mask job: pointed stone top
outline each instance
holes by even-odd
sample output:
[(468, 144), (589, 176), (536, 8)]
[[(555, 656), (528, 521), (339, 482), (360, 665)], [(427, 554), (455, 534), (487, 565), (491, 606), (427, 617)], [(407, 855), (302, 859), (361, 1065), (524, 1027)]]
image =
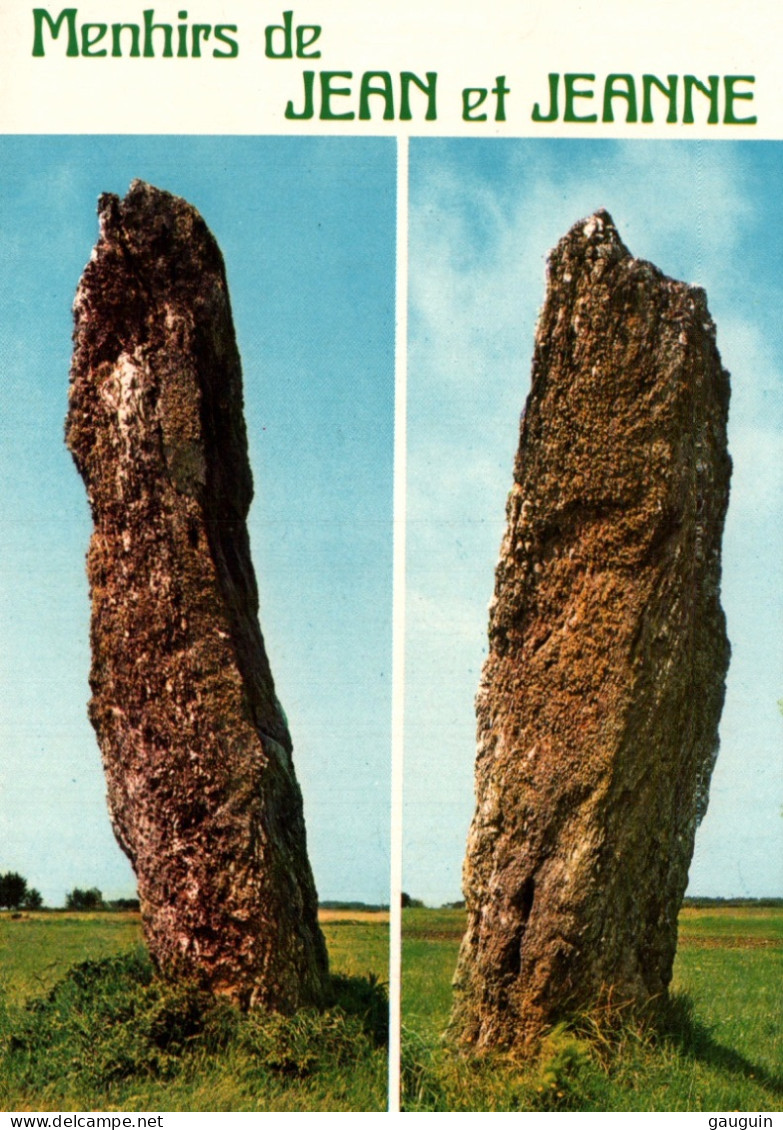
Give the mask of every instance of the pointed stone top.
[(588, 242), (611, 243), (624, 247), (614, 222), (609, 212), (604, 209), (599, 209), (586, 219), (578, 222), (571, 230), (572, 233), (579, 232)]
[(133, 180), (124, 199), (113, 193), (102, 193), (98, 199), (99, 237), (78, 286), (74, 303), (76, 352), (76, 368), (95, 367), (103, 361), (114, 362), (120, 353), (149, 339), (151, 315), (163, 317), (163, 310), (171, 312), (180, 303), (183, 310), (202, 309), (211, 317), (217, 306), (229, 304), (221, 251), (198, 210), (186, 200), (137, 178)]
[(714, 335), (714, 326), (707, 307), (707, 296), (702, 287), (697, 284), (683, 282), (667, 275), (649, 260), (635, 257), (624, 243), (610, 214), (606, 209), (599, 208), (591, 215), (576, 222), (551, 252), (547, 261), (547, 274), (550, 286), (567, 285), (580, 278), (591, 284), (600, 281), (607, 269), (621, 262), (637, 276), (688, 292), (692, 301), (701, 311), (701, 318)]
[(99, 196), (97, 209), (99, 218), (101, 235), (105, 240), (121, 229), (133, 229), (137, 239), (144, 241), (144, 233), (159, 234), (161, 227), (171, 229), (173, 220), (178, 228), (182, 222), (189, 235), (194, 226), (207, 230), (206, 226), (196, 208), (184, 199), (137, 178), (132, 181), (124, 199), (113, 193), (104, 193)]
[(548, 265), (550, 278), (560, 276), (566, 283), (581, 269), (590, 269), (599, 261), (607, 265), (632, 256), (620, 237), (611, 215), (604, 209), (599, 209), (588, 217), (577, 222), (559, 242), (550, 255)]

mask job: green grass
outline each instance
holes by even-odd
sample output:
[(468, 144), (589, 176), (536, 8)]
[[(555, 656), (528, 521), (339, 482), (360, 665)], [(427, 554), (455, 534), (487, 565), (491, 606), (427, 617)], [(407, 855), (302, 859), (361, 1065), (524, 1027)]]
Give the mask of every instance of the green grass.
[(116, 913), (44, 913), (13, 919), (7, 914), (0, 914), (0, 983), (9, 1004), (17, 1004), (32, 996), (45, 993), (76, 963), (90, 959), (95, 960), (112, 955), (137, 943), (141, 936), (138, 914)]
[(170, 986), (156, 979), (141, 943), (138, 915), (94, 914), (40, 914), (14, 920), (0, 915), (0, 1110), (263, 1111), (370, 1111), (387, 1109), (386, 1004), (384, 986), (388, 965), (388, 923), (382, 919), (323, 923), (331, 960), (334, 999), (325, 1011), (304, 1010), (291, 1019), (257, 1012), (246, 1015), (188, 985)]
[(783, 969), (783, 908), (686, 908), (682, 913), (671, 1005), (657, 1029), (628, 1026), (611, 1042), (585, 1017), (577, 1030), (560, 1027), (549, 1035), (535, 1063), (521, 1064), (501, 1055), (478, 1059), (456, 1055), (443, 1040), (451, 1008), (451, 983), (464, 921), (464, 911), (411, 909), (403, 913), (403, 1108), (410, 1111), (500, 1111), (529, 1110), (616, 1111), (778, 1111), (783, 1093), (783, 1036), (781, 1032)]

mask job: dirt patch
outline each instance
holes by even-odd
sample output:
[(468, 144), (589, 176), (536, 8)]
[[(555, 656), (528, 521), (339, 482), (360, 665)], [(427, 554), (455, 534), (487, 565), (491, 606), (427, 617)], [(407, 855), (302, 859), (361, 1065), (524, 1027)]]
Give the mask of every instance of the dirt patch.
[(678, 948), (683, 949), (697, 948), (704, 949), (774, 949), (780, 947), (780, 939), (751, 936), (728, 935), (724, 936), (715, 935), (709, 936), (686, 936), (678, 938)]
[(369, 922), (379, 924), (390, 923), (390, 911), (368, 911), (325, 909), (319, 909), (318, 918), (320, 923), (345, 922)]

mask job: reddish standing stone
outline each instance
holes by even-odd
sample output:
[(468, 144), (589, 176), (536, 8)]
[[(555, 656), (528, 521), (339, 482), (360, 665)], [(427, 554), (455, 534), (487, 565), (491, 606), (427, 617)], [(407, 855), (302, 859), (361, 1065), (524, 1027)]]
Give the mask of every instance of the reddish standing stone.
[(253, 492), (243, 412), (242, 380), (222, 256), (198, 211), (183, 200), (136, 180), (124, 201), (107, 194), (99, 201), (100, 237), (78, 287), (66, 441), (85, 482), (94, 524), (88, 559), (92, 606), (91, 719), (102, 751), (113, 828), (136, 873), (145, 933), (152, 957), (165, 973), (194, 977), (243, 1004), (285, 1011), (322, 1000), (327, 977), (327, 954), (317, 920), (317, 898), (306, 850), (302, 801), (293, 766), (291, 738), (275, 689), (258, 622), (258, 598), (245, 521)]
[(731, 467), (725, 443), (730, 381), (721, 364), (703, 290), (669, 279), (649, 263), (632, 258), (605, 211), (573, 226), (550, 257), (546, 303), (537, 328), (530, 395), (526, 404), (490, 614), (489, 649), (477, 698), (476, 806), (463, 873), (469, 923), (458, 962), (453, 1032), (475, 1048), (528, 1047), (551, 1025), (573, 1012), (611, 1001), (617, 1006), (642, 1004), (667, 992), (676, 947), (678, 914), (717, 749), (729, 648), (719, 596), (721, 543)]

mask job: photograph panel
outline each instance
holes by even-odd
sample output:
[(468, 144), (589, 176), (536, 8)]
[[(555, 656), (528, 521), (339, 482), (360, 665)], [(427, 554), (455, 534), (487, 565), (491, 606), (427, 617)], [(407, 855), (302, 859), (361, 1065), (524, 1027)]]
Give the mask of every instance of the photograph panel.
[[(205, 137), (7, 137), (2, 138), (3, 283), (0, 310), (3, 368), (4, 637), (2, 870), (26, 881), (17, 943), (44, 962), (47, 989), (77, 960), (101, 958), (139, 938), (137, 896), (160, 963), (177, 953), (203, 975), (210, 946), (206, 919), (172, 925), (173, 908), (207, 903), (233, 925), (251, 915), (248, 937), (282, 934), (288, 912), (295, 941), (316, 889), (334, 982), (320, 985), (329, 1006), (336, 991), (368, 996), (380, 1027), (388, 969), (392, 469), (394, 366), (395, 147), (392, 141)], [(203, 578), (220, 556), (229, 569), (222, 594), (195, 590), (175, 563), (165, 585), (187, 604), (177, 625), (161, 623), (174, 606), (153, 595), (150, 579), (179, 552), (173, 530), (188, 512), (184, 551), (200, 555)], [(291, 864), (300, 788), (313, 888), (281, 895), (280, 912), (246, 905), (256, 867), (262, 887)], [(88, 720), (91, 627), (86, 555), (93, 525), (83, 484), (64, 441), (76, 289), (80, 279), (68, 442), (88, 480), (97, 532), (91, 556), (93, 619), (92, 714), (104, 752), (115, 832), (137, 867), (137, 879), (112, 832), (96, 736)], [(385, 1054), (377, 1029), (367, 1037), (364, 1075), (346, 1109), (386, 1109)], [(160, 444), (148, 482), (122, 488), (112, 535), (129, 556), (100, 573), (109, 539), (103, 496)], [(190, 427), (201, 428), (206, 454), (170, 438), (182, 426), (165, 406), (193, 373), (212, 364), (211, 382), (193, 390)], [(199, 710), (216, 679), (230, 679), (237, 658), (237, 720)], [(91, 383), (118, 415), (114, 436), (87, 435)], [(248, 860), (220, 858), (217, 839), (250, 824)], [(24, 999), (32, 973), (8, 937), (11, 991)], [(156, 687), (172, 656), (154, 651), (169, 629), (180, 633), (181, 665)], [(226, 1109), (262, 1109), (252, 1103), (319, 1103), (316, 1097), (226, 1098)], [(111, 604), (128, 613), (127, 645), (107, 630)], [(36, 904), (96, 914), (96, 930), (41, 909)], [(292, 782), (287, 799), (262, 774), (277, 759)], [(262, 744), (244, 763), (237, 751), (250, 718)], [(224, 968), (215, 985), (238, 1003), (264, 988), (232, 987)], [(138, 515), (122, 498), (137, 489), (162, 498)], [(263, 643), (255, 661), (244, 653), (255, 648), (254, 583)], [(254, 493), (245, 535), (233, 508), (248, 504), (251, 478)], [(214, 293), (223, 293), (223, 324), (210, 319)], [(282, 857), (270, 864), (275, 826), (283, 831)], [(98, 485), (97, 452), (113, 444), (101, 472), (109, 487)], [(220, 483), (234, 459), (240, 486)], [(224, 597), (236, 619), (219, 630)], [(223, 471), (228, 441), (221, 427), (239, 436)], [(254, 808), (257, 772), (267, 816)], [(219, 464), (198, 470), (213, 447)], [(110, 736), (103, 715), (121, 719)], [(154, 765), (131, 780), (146, 756)], [(139, 422), (153, 417), (145, 439)], [(139, 338), (131, 329), (141, 307)]]
[[(775, 187), (782, 157), (778, 144), (534, 140), (411, 142), (407, 642), (403, 961), (403, 1023), (429, 1040), (465, 1031), (451, 997), (467, 897), (483, 940), (467, 961), (468, 969), (481, 949), (502, 973), (505, 987), (483, 988), (484, 1000), (522, 995), (520, 962), (555, 917), (553, 872), (559, 834), (602, 788), (593, 763), (606, 751), (596, 736), (614, 724), (604, 693), (620, 675), (583, 672), (551, 633), (560, 631), (557, 608), (529, 648), (551, 651), (552, 686), (541, 674), (539, 719), (501, 719), (505, 700), (533, 701), (533, 659), (497, 667), (534, 623), (545, 596), (514, 579), (512, 560), (547, 574), (547, 556), (579, 557), (591, 477), (608, 474), (600, 444), (601, 418), (589, 425), (592, 391), (581, 408), (577, 387), (547, 416), (530, 393), (531, 361), (542, 399), (555, 363), (533, 333), (549, 333), (542, 308), (548, 280), (553, 290), (572, 281), (564, 264), (581, 240), (611, 261), (639, 262), (642, 276), (665, 276), (705, 290), (721, 363), (730, 375), (728, 446), (733, 466), (722, 553), (721, 599), (731, 651), (709, 807), (699, 827), (690, 868), (673, 986), (711, 1011), (716, 988), (709, 980), (691, 983), (692, 947), (705, 947), (698, 918), (716, 901), (772, 899), (780, 892), (781, 832), (776, 787), (780, 738), (780, 596), (776, 579), (780, 550), (780, 336), (775, 313), (781, 284)], [(564, 483), (550, 494), (549, 548), (539, 561), (512, 537), (526, 527), (519, 507), (547, 507), (534, 467), (551, 476), (546, 445), (562, 443), (561, 466), (586, 477), (587, 487)], [(527, 782), (530, 813), (521, 813), (507, 774), (535, 749), (535, 733), (557, 746), (550, 787)], [(567, 678), (577, 685), (571, 721), (588, 726), (585, 693), (591, 678), (599, 692), (592, 739), (546, 732)], [(598, 836), (595, 859), (607, 868), (633, 869), (620, 846), (616, 803), (608, 826), (578, 833), (582, 849)], [(507, 1109), (537, 1101), (535, 1087), (526, 1098), (451, 1091), (447, 1075), (438, 1082), (456, 1109)], [(591, 314), (588, 295), (582, 315), (588, 327), (610, 338), (593, 344), (611, 355), (634, 332), (633, 303), (613, 331), (603, 327), (601, 302)], [(527, 877), (521, 862), (531, 850), (542, 797), (560, 789), (559, 813), (542, 833), (541, 856)], [(756, 903), (714, 929), (746, 931), (775, 934), (774, 914)], [(689, 791), (698, 822), (707, 782), (673, 776), (670, 808)], [(695, 669), (689, 673), (693, 708), (684, 703), (683, 751), (706, 692)], [(606, 399), (608, 445), (622, 416), (621, 377), (606, 362), (617, 400)], [(612, 507), (631, 509), (617, 494), (593, 511), (593, 529), (609, 533)], [(601, 647), (593, 672), (609, 657), (593, 622), (575, 650)], [(560, 501), (574, 492), (574, 544), (560, 546), (567, 532)], [(651, 721), (637, 736), (652, 769), (658, 769)], [(566, 1088), (561, 1109), (630, 1109), (621, 1105), (593, 1107)], [(611, 891), (611, 870), (600, 882), (572, 859), (576, 877)], [(648, 465), (638, 482), (652, 492), (667, 477)], [(561, 578), (563, 608), (578, 589), (575, 571)], [(598, 575), (615, 567), (592, 546), (590, 569)], [(572, 453), (592, 444), (594, 471), (579, 465)], [(505, 864), (491, 852), (505, 834), (514, 845)], [(649, 660), (651, 687), (663, 691), (666, 671)], [(674, 1093), (645, 1109), (686, 1109)], [(659, 865), (676, 870), (662, 830)], [(650, 341), (628, 376), (647, 372)], [(531, 416), (513, 469), (525, 402)], [(582, 764), (592, 776), (579, 798), (576, 784)], [(688, 444), (702, 426), (695, 417), (682, 431)], [(483, 878), (476, 871), (483, 836), (488, 857)], [(487, 699), (493, 681), (507, 689), (493, 703)], [(507, 926), (490, 929), (493, 905)], [(565, 910), (580, 917), (581, 893)], [(649, 773), (640, 769), (635, 802)], [(685, 470), (696, 469), (695, 455), (682, 460)], [(622, 763), (609, 774), (617, 790)], [(652, 811), (644, 835), (655, 839)], [(704, 398), (709, 413), (715, 408), (715, 392)], [(529, 447), (535, 431), (544, 454)], [(577, 313), (570, 333), (581, 341)], [(597, 1101), (623, 1103), (621, 1093)], [(580, 966), (572, 953), (563, 968)], [(465, 960), (456, 981), (465, 984)]]

